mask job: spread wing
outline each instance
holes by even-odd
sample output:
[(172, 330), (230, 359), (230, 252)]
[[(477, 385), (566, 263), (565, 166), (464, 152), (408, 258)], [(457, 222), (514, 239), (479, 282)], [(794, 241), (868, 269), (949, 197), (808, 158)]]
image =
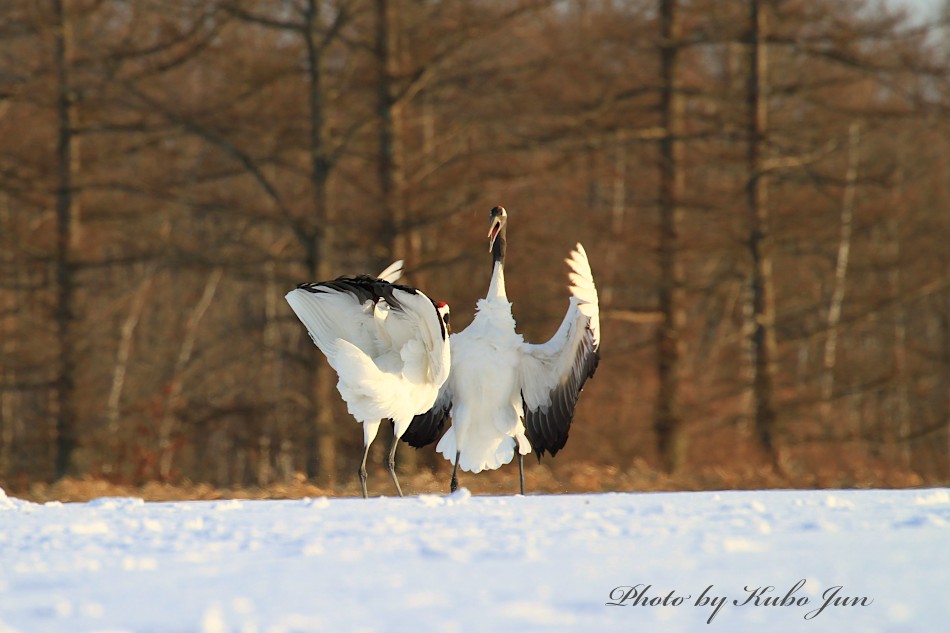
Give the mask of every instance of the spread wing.
[(593, 376), (599, 360), (600, 330), (598, 297), (587, 255), (579, 242), (566, 261), (572, 270), (569, 276), (571, 282), (569, 307), (558, 330), (550, 340), (541, 345), (523, 344), (520, 382), (524, 408), (526, 436), (540, 459), (546, 450), (553, 456), (565, 445), (579, 395), (587, 379)]
[(366, 281), (341, 277), (334, 281), (301, 284), (284, 297), (305, 327), (314, 343), (328, 357), (336, 352), (336, 341), (341, 339), (350, 343), (369, 356), (376, 357), (381, 353), (381, 342), (377, 336), (374, 314), (378, 293), (374, 292), (368, 277)]
[[(343, 382), (364, 383), (375, 373), (365, 362), (357, 366), (352, 347), (356, 348), (381, 371), (391, 376), (400, 376), (406, 388), (415, 385), (441, 386), (448, 374), (447, 331), (435, 305), (426, 295), (412, 287), (395, 284), (367, 275), (341, 277), (331, 281), (303, 284), (286, 295), (286, 299), (314, 341), (337, 371)], [(345, 348), (343, 354), (350, 362), (342, 362), (341, 348)], [(351, 346), (340, 346), (339, 340), (346, 341)], [(347, 371), (355, 372), (353, 376), (346, 375)]]

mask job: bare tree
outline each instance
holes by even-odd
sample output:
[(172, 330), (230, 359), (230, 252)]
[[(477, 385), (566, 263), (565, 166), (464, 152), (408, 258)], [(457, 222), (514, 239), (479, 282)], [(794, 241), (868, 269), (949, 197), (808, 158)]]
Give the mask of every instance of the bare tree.
[[(340, 7), (335, 17), (336, 23), (326, 23), (322, 14), (323, 4), (317, 0), (308, 0), (303, 13), (302, 33), (307, 51), (307, 82), (309, 105), (310, 167), (313, 207), (317, 221), (315, 234), (310, 240), (307, 250), (308, 271), (314, 280), (329, 279), (335, 276), (335, 261), (334, 254), (336, 217), (328, 196), (328, 182), (332, 167), (327, 139), (327, 93), (325, 85), (324, 70), (330, 36), (334, 28), (346, 19), (346, 10)], [(308, 460), (308, 475), (317, 475), (326, 483), (335, 483), (337, 475), (337, 431), (333, 419), (334, 385), (333, 374), (319, 350), (314, 349), (312, 370), (314, 409), (314, 427), (317, 461)]]
[(150, 266), (138, 288), (132, 296), (127, 314), (119, 331), (119, 337), (112, 374), (111, 384), (106, 404), (106, 418), (108, 435), (114, 439), (119, 437), (122, 417), (122, 398), (128, 375), (131, 358), (134, 337), (154, 284), (154, 266)]
[(57, 116), (56, 185), (56, 244), (54, 264), (55, 270), (56, 298), (55, 318), (57, 330), (58, 361), (55, 378), (56, 446), (55, 473), (58, 478), (75, 473), (74, 452), (78, 444), (77, 429), (78, 424), (75, 399), (75, 293), (76, 253), (79, 231), (79, 197), (75, 184), (80, 158), (78, 143), (78, 105), (76, 101), (76, 87), (72, 79), (73, 33), (72, 18), (67, 6), (68, 0), (53, 0), (54, 63), (57, 89), (56, 112)]
[[(928, 483), (947, 469), (947, 240), (949, 74), (938, 30), (855, 0), (621, 2), (336, 0), (112, 2), (8, 0), (0, 3), (0, 475), (5, 483), (51, 478), (70, 469), (127, 481), (159, 476), (242, 484), (295, 478), (298, 471), (347, 491), (350, 448), (359, 442), (333, 388), (333, 374), (280, 297), (295, 283), (376, 269), (393, 255), (407, 259), (409, 281), (453, 304), (455, 325), (463, 328), (487, 279), (480, 210), (502, 202), (512, 211), (511, 296), (526, 339), (544, 340), (563, 316), (564, 280), (557, 263), (575, 239), (587, 246), (601, 291), (605, 342), (599, 376), (587, 387), (564, 460), (542, 466), (559, 481), (579, 481), (579, 461), (609, 467), (619, 482), (653, 458), (689, 486), (706, 466), (721, 470), (762, 452), (790, 467), (779, 475), (815, 474), (823, 483), (866, 484), (914, 470)], [(840, 134), (859, 120), (860, 136)]]
[(748, 247), (751, 270), (749, 281), (750, 287), (750, 328), (753, 361), (752, 386), (755, 431), (759, 444), (770, 460), (777, 465), (776, 428), (776, 415), (774, 399), (774, 387), (776, 354), (774, 290), (768, 180), (765, 165), (767, 158), (769, 99), (768, 70), (768, 8), (765, 0), (748, 0), (749, 40), (749, 67), (746, 97), (747, 101), (747, 171)]
[[(409, 266), (418, 265), (421, 259), (421, 244), (417, 233), (410, 225), (409, 211), (406, 190), (403, 155), (404, 132), (402, 111), (406, 101), (397, 94), (398, 84), (401, 73), (399, 42), (399, 19), (401, 15), (401, 7), (398, 0), (375, 0), (375, 34), (374, 51), (376, 56), (378, 77), (377, 92), (378, 138), (378, 173), (381, 210), (391, 237), (391, 251), (393, 258), (404, 258)], [(416, 451), (402, 451), (399, 455), (399, 466), (404, 472), (414, 470), (416, 463)], [(377, 442), (374, 458), (379, 459), (383, 444)], [(424, 287), (426, 282), (417, 275), (414, 283)]]
[(175, 451), (172, 437), (175, 429), (176, 415), (175, 410), (182, 395), (184, 375), (192, 358), (197, 342), (199, 327), (215, 296), (223, 275), (223, 268), (213, 269), (207, 279), (200, 297), (193, 307), (185, 324), (179, 348), (165, 392), (161, 418), (158, 430), (158, 474), (161, 479), (166, 481), (170, 478)]
[(681, 468), (686, 460), (687, 437), (680, 405), (681, 360), (683, 355), (683, 329), (685, 317), (683, 302), (684, 273), (680, 253), (679, 233), (683, 214), (682, 204), (685, 182), (683, 156), (685, 101), (679, 76), (678, 59), (682, 35), (681, 21), (677, 0), (660, 0), (659, 7), (661, 39), (661, 105), (664, 136), (660, 143), (659, 210), (660, 214), (659, 257), (659, 309), (663, 316), (657, 331), (658, 383), (655, 428), (661, 461), (665, 470), (672, 472)]
[[(288, 11), (234, 0), (222, 1), (222, 7), (241, 22), (254, 27), (272, 30), (286, 38), (293, 38), (303, 49), (302, 87), (305, 101), (306, 141), (301, 149), (306, 157), (308, 202), (294, 205), (292, 199), (282, 193), (279, 180), (300, 173), (292, 158), (287, 165), (280, 161), (280, 178), (268, 176), (266, 164), (275, 160), (236, 150), (239, 145), (227, 137), (207, 134), (207, 130), (195, 127), (195, 132), (235, 155), (280, 212), (285, 226), (293, 236), (302, 255), (302, 269), (307, 280), (331, 279), (339, 274), (336, 250), (341, 239), (338, 227), (339, 217), (330, 192), (331, 178), (347, 144), (359, 129), (370, 122), (365, 118), (333, 136), (330, 131), (331, 123), (341, 110), (339, 86), (331, 85), (327, 66), (333, 47), (340, 43), (341, 34), (360, 8), (358, 3), (331, 4), (308, 0)], [(310, 422), (307, 426), (305, 463), (308, 476), (327, 484), (335, 484), (338, 471), (338, 433), (334, 418), (336, 402), (333, 373), (318, 349), (310, 347), (305, 363), (308, 378), (306, 392), (310, 401)]]
[(840, 218), (840, 237), (837, 251), (834, 280), (827, 319), (828, 334), (824, 345), (822, 388), (821, 398), (826, 407), (825, 418), (830, 419), (828, 408), (834, 393), (834, 376), (837, 354), (838, 327), (841, 319), (851, 247), (854, 208), (859, 165), (860, 123), (854, 120), (849, 127), (848, 142), (848, 160)]
[[(3, 359), (0, 363), (0, 478), (9, 473), (12, 462), (13, 448), (18, 416), (16, 398), (17, 371), (14, 362), (17, 352), (18, 331), (17, 311), (17, 294), (15, 288), (0, 287), (0, 355)], [(16, 260), (9, 237), (12, 233), (12, 220), (9, 207), (9, 196), (0, 191), (0, 244), (5, 244), (0, 251), (0, 271), (6, 280), (16, 283), (19, 277), (12, 268), (16, 265)]]

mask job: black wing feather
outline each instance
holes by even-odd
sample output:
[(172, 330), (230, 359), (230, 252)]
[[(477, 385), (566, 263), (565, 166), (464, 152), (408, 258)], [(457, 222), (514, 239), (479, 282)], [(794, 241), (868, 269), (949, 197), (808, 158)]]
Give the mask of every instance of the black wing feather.
[[(313, 293), (324, 293), (330, 291), (346, 292), (355, 296), (361, 305), (370, 300), (375, 304), (382, 298), (393, 310), (404, 311), (403, 305), (394, 297), (394, 290), (401, 290), (410, 294), (415, 295), (420, 292), (414, 287), (393, 283), (365, 274), (353, 276), (342, 276), (330, 281), (304, 283), (298, 284), (297, 288)], [(443, 341), (446, 337), (445, 325), (440, 317), (439, 322)], [(437, 309), (435, 302), (433, 301), (433, 308)]]
[(593, 333), (588, 327), (583, 342), (578, 348), (572, 370), (564, 380), (550, 392), (549, 405), (531, 411), (523, 402), (525, 417), (525, 434), (540, 462), (546, 451), (553, 457), (565, 446), (579, 396), (587, 380), (593, 376), (599, 363), (599, 351), (594, 344)]
[(400, 439), (415, 448), (422, 448), (434, 442), (440, 437), (450, 413), (452, 403), (448, 402), (446, 406), (435, 406), (427, 412), (415, 415), (413, 419)]

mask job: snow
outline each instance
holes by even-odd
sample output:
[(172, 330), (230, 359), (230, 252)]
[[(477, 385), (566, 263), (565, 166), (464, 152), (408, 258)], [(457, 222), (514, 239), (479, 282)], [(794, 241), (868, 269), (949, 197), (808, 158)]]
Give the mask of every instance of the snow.
[(950, 621), (950, 492), (946, 489), (883, 491), (772, 491), (477, 497), (463, 489), (452, 495), (397, 498), (146, 503), (136, 498), (105, 498), (82, 504), (33, 504), (0, 494), (0, 633), (44, 631), (254, 633), (322, 631), (798, 631), (943, 632)]

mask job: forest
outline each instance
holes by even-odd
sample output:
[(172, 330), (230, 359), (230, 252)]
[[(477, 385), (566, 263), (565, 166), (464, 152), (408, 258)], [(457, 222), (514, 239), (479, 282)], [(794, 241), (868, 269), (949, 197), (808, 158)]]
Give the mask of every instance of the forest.
[[(950, 3), (911, 12), (908, 3), (836, 0), (6, 0), (0, 4), (0, 484), (10, 492), (66, 479), (243, 487), (303, 481), (353, 495), (363, 436), (335, 389), (335, 376), (282, 297), (299, 283), (380, 271), (396, 258), (405, 260), (405, 282), (452, 306), (452, 327), (464, 329), (489, 282), (488, 213), (498, 203), (509, 211), (507, 285), (520, 332), (538, 344), (554, 334), (568, 304), (566, 256), (577, 241), (587, 247), (601, 299), (601, 364), (580, 399), (567, 446), (554, 460), (527, 463), (529, 474), (555, 490), (667, 487), (947, 485), (950, 476)], [(447, 491), (449, 465), (430, 448), (403, 447), (398, 454), (400, 472), (433, 475)], [(383, 434), (370, 459), (383, 463)]]

